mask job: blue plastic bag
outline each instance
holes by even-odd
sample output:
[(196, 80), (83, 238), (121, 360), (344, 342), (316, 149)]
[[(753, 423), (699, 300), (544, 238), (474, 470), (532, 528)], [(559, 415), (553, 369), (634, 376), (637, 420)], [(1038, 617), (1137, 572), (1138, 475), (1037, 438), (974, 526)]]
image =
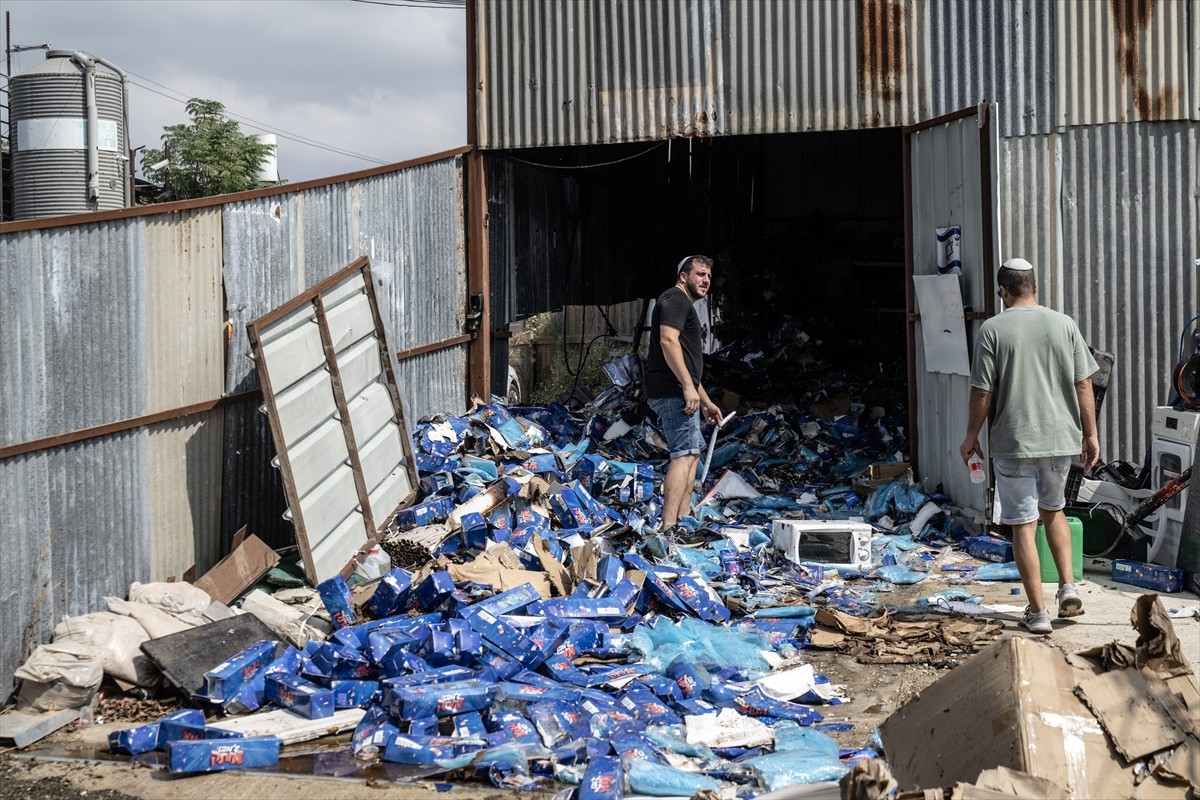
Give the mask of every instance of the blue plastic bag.
[(776, 735), (775, 753), (750, 759), (743, 763), (753, 770), (770, 792), (792, 785), (832, 781), (837, 781), (849, 770), (838, 758), (839, 746), (831, 736), (809, 728), (803, 728), (787, 720), (774, 724)]
[(974, 579), (984, 581), (1020, 581), (1020, 575), (1015, 562), (1005, 562), (1003, 563), (988, 563), (981, 566), (974, 572)]
[(914, 570), (901, 564), (882, 566), (875, 570), (873, 575), (894, 584), (907, 585), (918, 583), (926, 578), (928, 574)]
[(654, 796), (691, 797), (703, 790), (717, 791), (721, 787), (717, 781), (707, 776), (678, 769), (644, 760), (635, 760), (628, 765), (627, 776), (630, 788), (633, 792)]

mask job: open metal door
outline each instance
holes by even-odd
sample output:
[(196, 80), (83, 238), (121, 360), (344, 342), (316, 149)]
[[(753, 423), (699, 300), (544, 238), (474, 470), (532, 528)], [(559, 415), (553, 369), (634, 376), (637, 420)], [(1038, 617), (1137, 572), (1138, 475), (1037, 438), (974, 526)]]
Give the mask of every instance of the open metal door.
[[(993, 312), (994, 271), (998, 262), (994, 168), (997, 147), (989, 121), (989, 105), (985, 104), (903, 128), (906, 247), (906, 301), (907, 305), (910, 438), (915, 474), (928, 491), (938, 486), (958, 504), (984, 511), (988, 506), (987, 484), (972, 484), (958, 453), (968, 420), (969, 377), (960, 366), (946, 366), (955, 359), (927, 356), (927, 335), (944, 334), (942, 344), (962, 355), (957, 324), (939, 325), (935, 332), (930, 322), (923, 322), (914, 277), (957, 274), (961, 312), (951, 298), (943, 306), (963, 315), (962, 345), (966, 348), (967, 365), (979, 323)], [(947, 241), (956, 234), (952, 229), (957, 228), (958, 246), (955, 254), (947, 255)], [(936, 310), (927, 300), (926, 319), (932, 321)], [(980, 439), (986, 450), (986, 428)], [(952, 288), (954, 279), (944, 279)]]

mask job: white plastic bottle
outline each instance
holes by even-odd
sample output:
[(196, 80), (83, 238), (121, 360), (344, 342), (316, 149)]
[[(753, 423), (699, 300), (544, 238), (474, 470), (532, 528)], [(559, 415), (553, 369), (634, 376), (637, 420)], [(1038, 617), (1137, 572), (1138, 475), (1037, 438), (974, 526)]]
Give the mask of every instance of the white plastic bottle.
[(391, 568), (390, 556), (379, 545), (375, 545), (369, 551), (355, 571), (367, 581), (378, 579), (388, 572)]
[(986, 482), (986, 475), (983, 461), (978, 452), (973, 452), (968, 460), (967, 465), (971, 482), (975, 484), (980, 484)]

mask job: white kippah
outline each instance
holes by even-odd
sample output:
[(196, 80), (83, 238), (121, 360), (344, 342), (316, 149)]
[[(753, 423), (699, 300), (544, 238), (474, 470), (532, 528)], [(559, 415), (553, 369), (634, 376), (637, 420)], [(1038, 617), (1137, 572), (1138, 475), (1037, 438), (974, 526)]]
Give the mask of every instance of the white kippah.
[(1023, 258), (1013, 258), (1003, 263), (1002, 267), (1009, 269), (1019, 271), (1024, 271), (1033, 270), (1034, 268), (1032, 264)]

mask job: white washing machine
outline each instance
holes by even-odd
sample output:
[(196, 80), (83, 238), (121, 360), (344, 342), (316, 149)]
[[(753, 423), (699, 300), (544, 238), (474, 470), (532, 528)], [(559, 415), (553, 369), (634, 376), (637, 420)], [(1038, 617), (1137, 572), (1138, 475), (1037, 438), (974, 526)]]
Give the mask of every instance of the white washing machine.
[[(1155, 409), (1151, 431), (1151, 487), (1156, 490), (1193, 464), (1200, 441), (1200, 411), (1180, 411), (1167, 406)], [(1188, 487), (1157, 510), (1154, 516), (1147, 519), (1143, 526), (1153, 531), (1153, 541), (1149, 547), (1148, 562), (1175, 567), (1183, 535), (1200, 537), (1200, 531), (1192, 530), (1185, 533), (1183, 528), (1188, 492), (1196, 490), (1197, 479), (1194, 475)]]

